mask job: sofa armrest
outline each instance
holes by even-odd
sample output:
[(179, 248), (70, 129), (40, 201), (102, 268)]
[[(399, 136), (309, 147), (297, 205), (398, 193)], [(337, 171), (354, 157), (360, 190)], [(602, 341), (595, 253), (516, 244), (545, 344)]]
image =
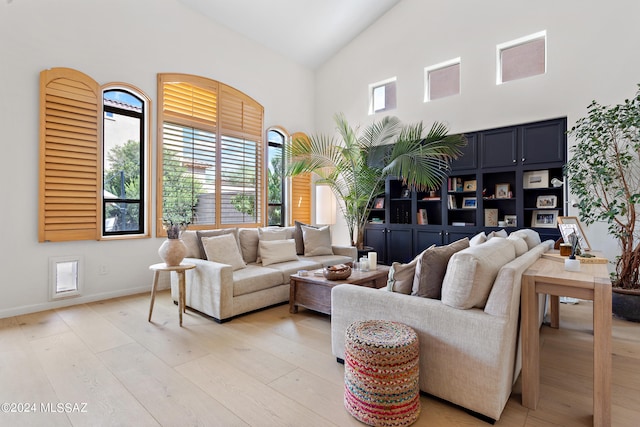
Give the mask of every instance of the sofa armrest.
[[(186, 305), (194, 309), (211, 315), (217, 319), (223, 319), (232, 316), (233, 300), (233, 271), (232, 266), (211, 261), (195, 258), (185, 258), (183, 262), (188, 263), (195, 264), (197, 268), (186, 271)], [(178, 300), (178, 289), (177, 276), (172, 274), (171, 283), (172, 298), (176, 301)]]
[(337, 245), (333, 245), (332, 250), (334, 255), (339, 255), (346, 256), (352, 259), (353, 260), (357, 260), (358, 252), (356, 247), (352, 246)]

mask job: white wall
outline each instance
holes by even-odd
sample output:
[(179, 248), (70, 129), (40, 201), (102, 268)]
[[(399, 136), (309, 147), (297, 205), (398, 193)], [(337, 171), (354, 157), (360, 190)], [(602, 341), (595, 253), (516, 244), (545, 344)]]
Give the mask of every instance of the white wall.
[[(0, 317), (72, 303), (149, 290), (152, 276), (147, 266), (160, 261), (156, 251), (163, 240), (155, 238), (120, 241), (93, 241), (58, 243), (37, 243), (38, 212), (38, 181), (39, 71), (54, 67), (70, 67), (86, 73), (101, 84), (118, 81), (130, 83), (145, 91), (153, 102), (153, 144), (152, 163), (155, 167), (155, 129), (156, 73), (161, 72), (179, 72), (200, 75), (224, 82), (250, 95), (265, 107), (265, 126), (280, 125), (292, 132), (313, 130), (314, 73), (191, 11), (175, 0), (13, 0), (0, 2), (0, 122), (3, 165), (0, 169), (0, 220), (2, 249), (0, 253), (1, 290)], [(48, 257), (83, 255), (85, 274), (84, 292), (82, 298), (51, 304), (48, 299)], [(152, 188), (152, 215), (155, 219), (155, 188)], [(107, 275), (97, 274), (101, 265), (106, 265)]]
[[(368, 85), (397, 75), (398, 109), (390, 112), (406, 122), (422, 121), (428, 126), (435, 120), (448, 123), (452, 132), (458, 133), (566, 116), (570, 128), (585, 114), (587, 106), (593, 98), (604, 104), (618, 103), (635, 94), (640, 77), (640, 27), (637, 22), (640, 11), (640, 3), (636, 0), (613, 0), (605, 2), (597, 0), (543, 0), (535, 2), (504, 0), (477, 1), (473, 0), (442, 1), (402, 0), (399, 4), (318, 70), (316, 77), (316, 126), (320, 131), (333, 132), (332, 116), (336, 112), (343, 111), (352, 124), (365, 124), (384, 115), (368, 116)], [(548, 52), (548, 73), (496, 86), (495, 45), (543, 30), (547, 30)], [(423, 103), (423, 68), (457, 57), (461, 57), (461, 95)], [(607, 237), (605, 225), (596, 224), (585, 231), (592, 246), (610, 255), (617, 251), (617, 245)], [(333, 228), (339, 244), (346, 242), (346, 229), (340, 222)], [(569, 215), (578, 215), (572, 208)]]

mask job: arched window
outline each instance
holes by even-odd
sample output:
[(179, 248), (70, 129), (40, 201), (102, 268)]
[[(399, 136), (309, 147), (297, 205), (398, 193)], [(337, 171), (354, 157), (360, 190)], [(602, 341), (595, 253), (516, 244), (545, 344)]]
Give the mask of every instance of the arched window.
[(146, 155), (148, 101), (140, 94), (128, 88), (114, 87), (103, 88), (103, 172), (102, 235), (106, 236), (144, 233), (146, 226), (145, 216), (146, 208), (147, 181), (145, 176), (147, 168)]
[(268, 141), (267, 166), (267, 191), (268, 195), (267, 214), (267, 225), (275, 225), (284, 226), (286, 218), (285, 201), (284, 158), (284, 147), (288, 137), (283, 129), (277, 128), (270, 128), (267, 133)]

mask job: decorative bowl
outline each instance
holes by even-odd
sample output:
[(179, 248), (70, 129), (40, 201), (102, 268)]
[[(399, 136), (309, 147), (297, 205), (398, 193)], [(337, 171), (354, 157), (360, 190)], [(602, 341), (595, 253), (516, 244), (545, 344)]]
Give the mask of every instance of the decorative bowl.
[(338, 266), (331, 266), (323, 268), (323, 274), (326, 279), (331, 280), (343, 280), (347, 278), (351, 275), (352, 271), (350, 266), (346, 265), (342, 265)]

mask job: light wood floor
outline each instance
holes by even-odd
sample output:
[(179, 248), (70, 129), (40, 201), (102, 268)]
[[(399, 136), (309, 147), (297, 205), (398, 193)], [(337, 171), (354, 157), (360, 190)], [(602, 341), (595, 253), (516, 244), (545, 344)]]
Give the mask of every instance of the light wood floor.
[[(307, 310), (291, 315), (285, 305), (241, 317), (221, 325), (193, 313), (185, 315), (183, 328), (178, 327), (178, 312), (165, 290), (156, 299), (152, 324), (147, 322), (149, 295), (145, 294), (0, 320), (0, 401), (29, 405), (30, 413), (0, 413), (0, 426), (85, 426), (89, 425), (242, 426), (363, 426), (344, 411), (343, 404), (343, 366), (335, 362), (330, 346), (330, 318)], [(542, 395), (537, 411), (531, 411), (521, 406), (518, 384), (497, 426), (586, 426), (591, 424), (592, 380), (591, 366), (592, 360), (591, 303), (581, 302), (573, 306), (561, 305), (561, 329), (553, 330), (545, 326), (542, 330)], [(640, 325), (613, 319), (613, 426), (637, 426), (640, 422)], [(451, 405), (422, 396), (422, 414), (414, 426), (482, 426), (488, 424)], [(52, 412), (60, 402), (73, 412)]]

